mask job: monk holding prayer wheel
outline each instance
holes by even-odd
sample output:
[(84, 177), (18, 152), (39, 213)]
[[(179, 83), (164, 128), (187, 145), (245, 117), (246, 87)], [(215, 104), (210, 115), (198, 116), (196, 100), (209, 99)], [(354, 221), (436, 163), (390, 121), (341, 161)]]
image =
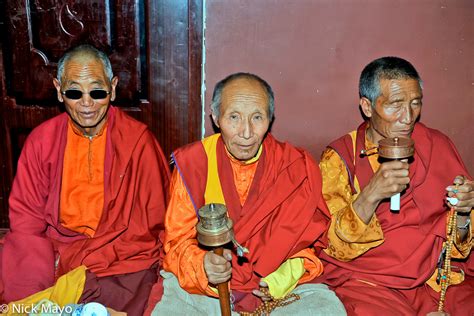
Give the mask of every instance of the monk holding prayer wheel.
[[(166, 315), (175, 312), (185, 315), (217, 315), (220, 311), (216, 286), (229, 281), (231, 306), (233, 311), (256, 314), (275, 310), (286, 315), (307, 315), (312, 314), (345, 315), (344, 309), (334, 293), (321, 284), (304, 284), (323, 272), (322, 266), (315, 252), (325, 246), (325, 237), (329, 216), (321, 195), (321, 182), (319, 169), (308, 153), (287, 143), (279, 142), (268, 132), (274, 113), (274, 99), (271, 87), (262, 79), (255, 75), (246, 73), (236, 73), (225, 78), (216, 85), (211, 106), (213, 120), (220, 132), (179, 149), (172, 156), (175, 166), (171, 184), (171, 197), (165, 220), (165, 233), (164, 288), (163, 300), (155, 307), (155, 315)], [(200, 212), (210, 210), (212, 204), (216, 210), (218, 204), (224, 204), (233, 225), (233, 247), (225, 248), (221, 254), (212, 249), (205, 249), (201, 246), (211, 235), (202, 233), (208, 224)], [(196, 228), (199, 218), (202, 222)]]
[[(474, 204), (474, 184), (452, 142), (444, 134), (419, 123), (423, 97), (421, 80), (415, 68), (406, 60), (396, 57), (383, 57), (368, 64), (362, 72), (359, 86), (360, 106), (366, 120), (358, 129), (332, 142), (323, 154), (320, 165), (323, 179), (323, 193), (332, 216), (332, 223), (328, 232), (329, 244), (321, 256), (325, 269), (324, 274), (315, 281), (328, 283), (345, 305), (348, 315), (424, 315), (439, 310), (455, 315), (474, 315), (474, 265), (472, 251), (472, 208)], [(400, 194), (399, 213), (390, 212), (390, 198)]]

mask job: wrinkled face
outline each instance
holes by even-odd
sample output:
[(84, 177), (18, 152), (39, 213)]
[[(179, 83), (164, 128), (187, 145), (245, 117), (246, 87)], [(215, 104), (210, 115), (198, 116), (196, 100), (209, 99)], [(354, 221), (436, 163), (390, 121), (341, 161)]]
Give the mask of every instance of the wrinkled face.
[(360, 104), (364, 113), (370, 120), (370, 125), (367, 133), (371, 141), (375, 143), (382, 139), (390, 137), (410, 137), (413, 131), (415, 123), (420, 114), (422, 105), (422, 92), (418, 81), (414, 79), (380, 79), (381, 94), (376, 101), (375, 107), (372, 107), (370, 101), (365, 98), (361, 98)]
[[(60, 82), (55, 78), (53, 82), (56, 88), (59, 101), (64, 102), (66, 110), (76, 127), (85, 134), (92, 136), (98, 133), (105, 123), (107, 112), (110, 102), (115, 99), (115, 90), (118, 80), (115, 76), (110, 83), (106, 75), (102, 62), (99, 60), (77, 57), (71, 59), (65, 64), (63, 77)], [(89, 93), (94, 90), (104, 90), (109, 93), (104, 98), (98, 99), (93, 99)], [(69, 98), (63, 93), (68, 90), (77, 90), (82, 92), (82, 96), (78, 99)]]
[(256, 155), (261, 144), (268, 130), (271, 120), (269, 117), (269, 100), (263, 87), (257, 81), (245, 78), (240, 78), (227, 83), (222, 92), (220, 111), (220, 116), (216, 117), (214, 113), (212, 115), (214, 122), (220, 129), (222, 137), (227, 149), (236, 159), (244, 161), (251, 159)]

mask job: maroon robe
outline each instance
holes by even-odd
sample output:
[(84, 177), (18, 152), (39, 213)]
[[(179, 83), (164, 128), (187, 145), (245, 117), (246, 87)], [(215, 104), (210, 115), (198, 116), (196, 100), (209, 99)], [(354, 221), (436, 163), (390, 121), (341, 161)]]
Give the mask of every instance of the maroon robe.
[[(104, 209), (94, 237), (90, 238), (61, 226), (59, 222), (59, 205), (63, 159), (67, 137), (68, 115), (64, 113), (42, 124), (32, 131), (24, 145), (9, 200), (11, 232), (6, 236), (3, 253), (2, 276), (5, 290), (4, 297), (6, 301), (16, 300), (42, 290), (53, 285), (57, 277), (81, 265), (85, 265), (94, 276), (102, 277), (139, 272), (161, 264), (163, 254), (160, 236), (164, 229), (164, 214), (168, 197), (169, 170), (160, 146), (147, 127), (114, 107), (109, 107), (104, 174)], [(94, 279), (93, 275), (88, 275), (88, 279)]]
[[(456, 175), (467, 175), (468, 173), (460, 157), (451, 141), (439, 131), (428, 128), (417, 122), (412, 137), (415, 143), (415, 152), (414, 159), (410, 166), (410, 186), (401, 196), (401, 209), (399, 213), (390, 213), (388, 201), (380, 203), (375, 213), (384, 233), (384, 242), (360, 256), (348, 262), (341, 262), (324, 253), (320, 254), (325, 267), (325, 273), (314, 281), (327, 283), (334, 289), (345, 305), (349, 313), (367, 313), (371, 310), (383, 313), (378, 304), (382, 304), (373, 293), (377, 292), (394, 302), (391, 306), (395, 311), (403, 305), (392, 300), (387, 293), (383, 294), (384, 288), (399, 290), (395, 296), (419, 309), (417, 312), (435, 311), (436, 298), (440, 295), (429, 288), (417, 291), (417, 287), (428, 287), (425, 283), (434, 272), (443, 243), (446, 239), (446, 222), (448, 209), (445, 203), (446, 187), (451, 185)], [(356, 176), (362, 189), (366, 186), (374, 173), (366, 157), (357, 155), (354, 163), (353, 143), (350, 135), (345, 135), (328, 146), (333, 148), (345, 162), (350, 180)], [(461, 267), (468, 276), (473, 276), (473, 258), (458, 261), (453, 259), (452, 264)], [(365, 148), (365, 123), (359, 127), (356, 142), (356, 153)], [(375, 289), (363, 284), (353, 280), (364, 280), (377, 285)], [(419, 304), (417, 297), (421, 297), (425, 294), (423, 301), (429, 300), (431, 305)], [(448, 289), (448, 301), (463, 297), (451, 294)], [(472, 287), (472, 279), (468, 277), (465, 286)], [(372, 300), (376, 302), (372, 306), (368, 303)], [(458, 308), (468, 308), (468, 306), (458, 306)], [(364, 305), (367, 309), (359, 309)], [(448, 309), (454, 306), (448, 304)], [(353, 286), (355, 290), (348, 290)], [(360, 299), (360, 304), (355, 303)]]

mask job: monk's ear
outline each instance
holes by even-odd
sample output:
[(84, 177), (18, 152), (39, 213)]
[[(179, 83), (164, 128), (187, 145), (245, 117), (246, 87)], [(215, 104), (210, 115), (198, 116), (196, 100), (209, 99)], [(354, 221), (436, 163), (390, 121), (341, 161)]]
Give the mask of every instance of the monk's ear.
[(111, 85), (111, 95), (110, 100), (113, 101), (115, 100), (116, 94), (116, 87), (118, 83), (118, 78), (119, 77), (115, 76), (112, 78)]
[(365, 97), (361, 97), (359, 101), (359, 105), (360, 105), (362, 111), (366, 117), (370, 118), (372, 115), (373, 108), (372, 106), (372, 102), (368, 99)]
[(57, 97), (60, 102), (63, 102), (64, 101), (61, 93), (61, 87), (60, 82), (56, 79), (58, 78), (53, 78), (53, 84), (55, 87), (57, 91)]
[(214, 113), (215, 112), (211, 110), (211, 116), (214, 123), (218, 128), (220, 128), (218, 120), (218, 116)]

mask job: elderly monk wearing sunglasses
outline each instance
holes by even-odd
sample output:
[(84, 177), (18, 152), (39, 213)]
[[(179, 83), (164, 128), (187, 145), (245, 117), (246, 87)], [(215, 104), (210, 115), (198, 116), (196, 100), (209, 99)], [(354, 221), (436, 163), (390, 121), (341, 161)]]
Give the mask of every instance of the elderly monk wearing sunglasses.
[(72, 49), (59, 61), (57, 78), (53, 81), (59, 101), (64, 102), (66, 112), (44, 123), (31, 132), (24, 146), (9, 200), (11, 231), (6, 237), (3, 252), (2, 274), (4, 286), (4, 299), (8, 302), (29, 297), (26, 302), (33, 303), (45, 298), (60, 305), (96, 301), (116, 310), (125, 311), (130, 315), (142, 315), (151, 288), (157, 278), (156, 270), (161, 265), (162, 245), (158, 238), (162, 231), (170, 173), (159, 144), (145, 125), (133, 119), (109, 103), (114, 100), (118, 78), (113, 76), (110, 62), (105, 54), (91, 46), (83, 45)]

